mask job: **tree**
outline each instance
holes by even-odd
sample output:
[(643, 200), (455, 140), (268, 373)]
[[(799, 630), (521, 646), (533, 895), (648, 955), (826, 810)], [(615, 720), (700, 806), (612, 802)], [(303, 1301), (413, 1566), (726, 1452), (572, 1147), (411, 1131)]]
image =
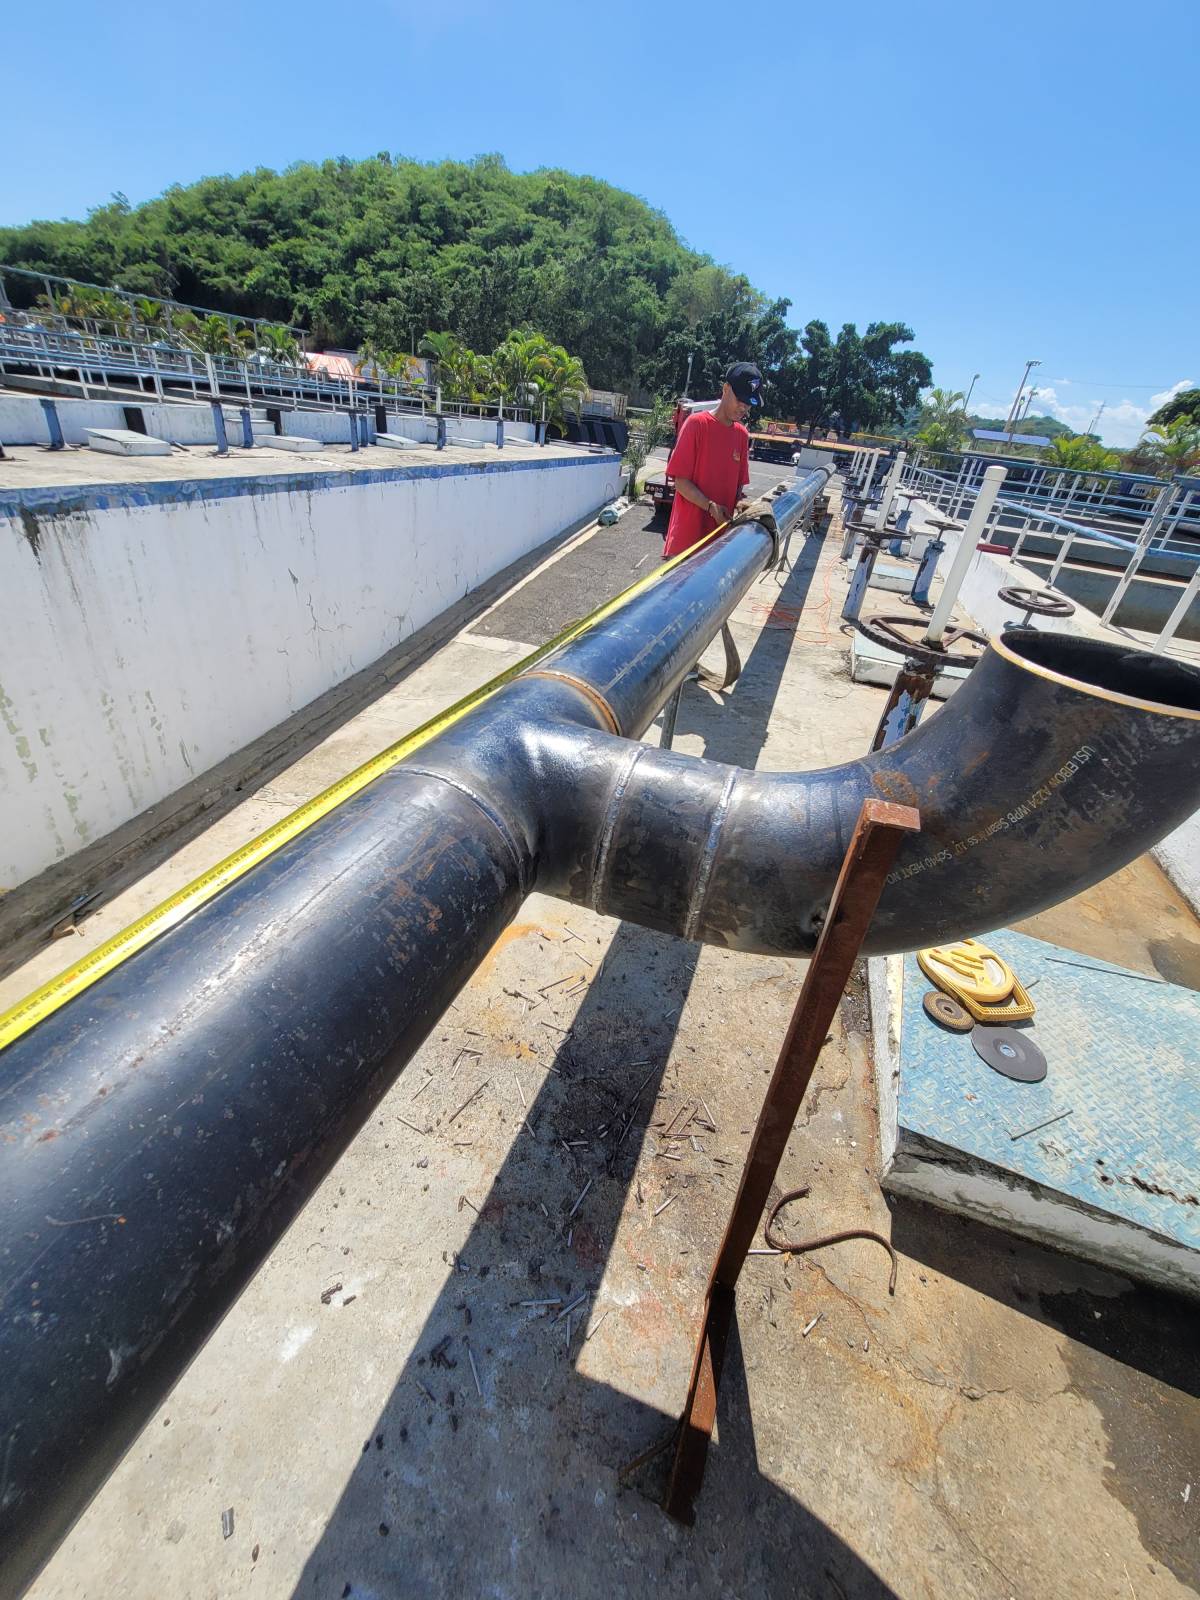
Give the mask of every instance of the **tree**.
[(1179, 392), (1149, 416), (1148, 422), (1151, 427), (1164, 427), (1179, 418), (1184, 418), (1195, 424), (1200, 425), (1200, 389), (1194, 388)]
[(473, 356), (455, 335), (447, 331), (429, 331), (419, 340), (418, 353), (433, 358), (435, 377), (446, 398), (455, 398), (466, 377), (468, 357)]
[(922, 353), (894, 348), (913, 339), (913, 330), (903, 323), (871, 323), (861, 336), (854, 324), (844, 324), (834, 341), (825, 322), (814, 320), (807, 324), (800, 341), (801, 351), (784, 374), (784, 390), (798, 421), (814, 425), (833, 423), (842, 434), (886, 426), (899, 420), (933, 378), (931, 364)]
[(658, 396), (653, 399), (647, 415), (638, 423), (631, 424), (628, 443), (623, 460), (629, 474), (627, 493), (632, 501), (638, 493), (638, 479), (650, 455), (673, 436), (674, 401), (666, 396)]
[(175, 318), (175, 327), (184, 343), (200, 354), (217, 357), (231, 355), (234, 351), (230, 327), (225, 318), (215, 314), (210, 314), (202, 319), (190, 312), (185, 312)]
[(1120, 457), (1118, 452), (1108, 449), (1090, 436), (1067, 436), (1054, 437), (1049, 446), (1042, 449), (1041, 459), (1063, 469), (1082, 471), (1110, 471), (1120, 466)]
[(258, 332), (258, 346), (261, 353), (280, 366), (294, 367), (300, 364), (300, 351), (295, 339), (290, 330), (280, 325), (268, 323), (260, 326)]
[(960, 391), (950, 391), (934, 386), (923, 398), (917, 419), (916, 440), (925, 447), (936, 452), (958, 451), (961, 447), (966, 429), (965, 394)]
[(1140, 443), (1154, 465), (1154, 470), (1161, 476), (1190, 473), (1193, 467), (1200, 465), (1200, 424), (1193, 423), (1184, 414), (1163, 425), (1148, 428)]
[[(200, 180), (134, 207), (116, 198), (77, 221), (42, 221), (0, 231), (0, 260), (37, 271), (121, 286), (131, 294), (164, 296), (239, 317), (306, 326), (316, 342), (356, 349), (367, 340), (378, 350), (411, 350), (414, 329), (446, 330), (469, 352), (495, 351), (512, 330), (534, 329), (578, 359), (594, 385), (608, 389), (680, 392), (694, 352), (693, 392), (714, 394), (731, 360), (757, 360), (767, 380), (767, 404), (786, 415), (782, 397), (793, 390), (815, 405), (826, 378), (798, 370), (799, 342), (785, 299), (768, 301), (743, 274), (685, 246), (665, 216), (631, 194), (592, 178), (553, 169), (514, 174), (496, 157), (425, 164), (383, 153), (361, 161), (338, 159)], [(901, 323), (878, 323), (861, 336), (879, 413), (929, 385), (928, 363), (905, 345), (912, 335)], [(31, 303), (37, 280), (15, 280), (9, 288), (19, 308)], [(483, 371), (455, 375), (477, 393)]]

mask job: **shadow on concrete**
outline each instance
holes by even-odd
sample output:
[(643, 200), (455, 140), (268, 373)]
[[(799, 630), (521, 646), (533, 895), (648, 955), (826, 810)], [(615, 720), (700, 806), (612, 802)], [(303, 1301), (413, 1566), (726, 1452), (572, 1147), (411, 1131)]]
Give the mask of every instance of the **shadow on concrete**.
[[(893, 1592), (824, 1524), (759, 1470), (741, 1349), (734, 1335), (723, 1385), (720, 1427), (694, 1529), (679, 1529), (642, 1491), (619, 1486), (618, 1471), (675, 1423), (658, 1408), (581, 1372), (586, 1331), (520, 1302), (555, 1297), (562, 1305), (598, 1284), (612, 1250), (701, 947), (621, 923), (527, 1118), (537, 1134), (514, 1141), (423, 1330), (295, 1589), (300, 1596), (523, 1596), (559, 1592), (575, 1597), (775, 1594), (886, 1600)], [(762, 745), (791, 644), (791, 632), (763, 629), (740, 679), (715, 715), (697, 689), (683, 702), (711, 757), (752, 765)], [(639, 1393), (653, 1389), (663, 1333), (636, 1324), (619, 1359)], [(809, 540), (781, 594), (781, 603), (799, 608), (811, 582), (820, 542)], [(588, 1202), (563, 1238), (572, 1201), (589, 1180)], [(580, 1158), (568, 1143), (582, 1133), (592, 1136)], [(655, 1016), (644, 1007), (647, 993), (662, 1003)], [(549, 1238), (546, 1218), (561, 1219)], [(627, 1137), (614, 1137), (632, 1116)]]
[(1200, 1397), (1200, 1348), (1195, 1340), (1196, 1305), (1164, 1291), (1134, 1285), (1124, 1276), (907, 1197), (892, 1197), (892, 1241), (897, 1250), (936, 1271), (1067, 1335), (1072, 1340), (1103, 1356), (1193, 1397)]

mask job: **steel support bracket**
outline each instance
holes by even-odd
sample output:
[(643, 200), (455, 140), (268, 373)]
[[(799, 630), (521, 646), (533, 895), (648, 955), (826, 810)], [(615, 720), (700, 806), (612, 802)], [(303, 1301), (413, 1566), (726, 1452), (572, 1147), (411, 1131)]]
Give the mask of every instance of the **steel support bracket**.
[(756, 1125), (729, 1223), (710, 1278), (686, 1402), (680, 1423), (664, 1507), (673, 1519), (691, 1526), (716, 1417), (721, 1370), (735, 1306), (736, 1285), (809, 1083), (897, 852), (906, 835), (920, 831), (919, 813), (911, 807), (870, 799), (861, 808), (814, 952)]

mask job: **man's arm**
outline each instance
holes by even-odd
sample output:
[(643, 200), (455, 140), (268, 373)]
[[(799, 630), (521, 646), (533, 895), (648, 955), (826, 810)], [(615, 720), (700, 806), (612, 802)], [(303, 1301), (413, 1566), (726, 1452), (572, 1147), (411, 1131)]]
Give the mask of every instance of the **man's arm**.
[(676, 477), (675, 481), (676, 493), (682, 494), (683, 498), (707, 512), (719, 525), (728, 520), (730, 515), (729, 509), (706, 497), (693, 481), (685, 477)]

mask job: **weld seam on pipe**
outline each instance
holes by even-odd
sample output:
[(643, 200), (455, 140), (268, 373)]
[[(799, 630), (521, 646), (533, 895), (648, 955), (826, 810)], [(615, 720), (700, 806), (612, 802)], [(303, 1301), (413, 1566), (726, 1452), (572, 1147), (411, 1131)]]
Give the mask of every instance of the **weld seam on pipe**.
[(514, 837), (510, 825), (501, 814), (468, 785), (444, 772), (418, 766), (405, 762), (401, 772), (415, 774), (446, 785), (460, 793), (476, 807), (495, 830), (512, 859), (515, 881), (521, 885), (522, 893), (529, 893), (530, 876), (525, 853)]
[(729, 810), (732, 794), (739, 777), (738, 769), (730, 769), (713, 811), (698, 867), (685, 921), (683, 938), (694, 941), (702, 924), (702, 915), (710, 884), (723, 826)]
[(522, 675), (526, 678), (558, 680), (565, 683), (579, 692), (599, 712), (608, 726), (608, 731), (618, 736), (623, 736), (623, 731), (612, 707), (600, 692), (584, 680), (577, 676), (554, 669), (536, 669)]
[(630, 753), (614, 784), (604, 816), (592, 876), (591, 906), (598, 914), (606, 914), (608, 878), (611, 867), (611, 854), (619, 816), (633, 772), (648, 747), (639, 744)]

